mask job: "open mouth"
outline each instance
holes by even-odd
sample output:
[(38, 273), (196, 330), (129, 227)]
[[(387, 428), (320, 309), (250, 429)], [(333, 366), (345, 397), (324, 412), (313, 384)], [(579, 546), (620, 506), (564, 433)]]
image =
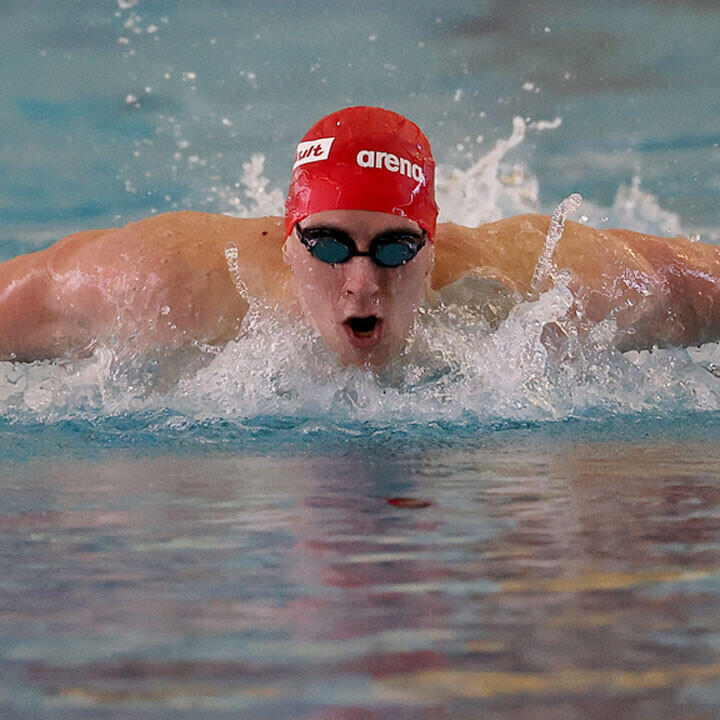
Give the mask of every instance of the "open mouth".
[(376, 316), (372, 315), (362, 317), (356, 316), (348, 318), (343, 324), (352, 343), (359, 347), (367, 348), (375, 345), (380, 340), (381, 334), (382, 320)]
[(366, 317), (352, 317), (347, 322), (353, 334), (359, 337), (370, 337), (375, 329), (378, 320), (376, 316), (368, 316)]

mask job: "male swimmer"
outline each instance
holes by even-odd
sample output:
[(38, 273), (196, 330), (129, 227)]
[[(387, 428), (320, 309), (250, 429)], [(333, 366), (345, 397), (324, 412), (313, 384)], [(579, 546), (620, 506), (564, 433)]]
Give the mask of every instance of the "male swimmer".
[[(428, 294), (470, 275), (484, 280), (475, 284), (478, 294), (497, 287), (515, 302), (534, 297), (531, 279), (548, 230), (548, 217), (528, 214), (472, 228), (436, 223), (433, 158), (428, 140), (415, 124), (395, 112), (373, 107), (352, 107), (324, 117), (306, 133), (297, 148), (284, 218), (243, 219), (190, 211), (155, 216), (119, 229), (85, 231), (65, 238), (46, 250), (17, 257), (0, 265), (0, 360), (24, 361), (85, 355), (101, 344), (134, 352), (223, 345), (239, 336), (248, 303), (235, 287), (241, 283), (250, 295), (284, 307), (312, 325), (343, 364), (378, 367), (402, 351), (420, 305)], [(568, 270), (575, 303), (566, 321), (582, 331), (611, 316), (617, 322), (616, 345), (621, 349), (694, 344), (720, 339), (720, 249), (681, 238), (661, 238), (623, 230), (597, 230), (569, 221), (553, 255), (554, 265)], [(227, 247), (238, 255), (231, 276), (225, 254)]]

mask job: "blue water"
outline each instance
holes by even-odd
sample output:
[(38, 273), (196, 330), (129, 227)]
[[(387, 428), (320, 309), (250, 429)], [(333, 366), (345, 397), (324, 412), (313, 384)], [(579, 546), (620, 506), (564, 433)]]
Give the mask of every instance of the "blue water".
[[(448, 299), (425, 312), (405, 362), (380, 375), (339, 368), (314, 339), (258, 309), (246, 335), (226, 350), (178, 372), (178, 358), (125, 358), (108, 350), (84, 361), (0, 366), (0, 718), (516, 718), (714, 718), (720, 710), (720, 493), (720, 379), (707, 369), (720, 365), (720, 345), (620, 355), (606, 344), (604, 328), (562, 363), (545, 355), (538, 329), (566, 308), (567, 294), (560, 288), (526, 304), (494, 333)], [(151, 214), (186, 208), (249, 215), (281, 212), (291, 149), (311, 122), (342, 105), (380, 104), (408, 114), (428, 132), (439, 164), (438, 191), (442, 218), (472, 224), (527, 210), (549, 212), (569, 193), (582, 193), (581, 222), (720, 241), (720, 6), (710, 0), (594, 3), (582, 0), (365, 3), (87, 0), (50, 4), (36, 0), (5, 0), (0, 15), (0, 260), (44, 247), (73, 230), (122, 224)]]
[(713, 2), (672, 3), (655, 0), (603, 4), (581, 1), (512, 2), (372, 3), (361, 8), (338, 3), (174, 3), (144, 0), (125, 10), (112, 2), (78, 1), (50, 12), (40, 0), (9, 0), (3, 4), (3, 62), (0, 74), (2, 105), (2, 241), (34, 234), (121, 222), (181, 206), (230, 211), (225, 194), (239, 178), (242, 164), (255, 153), (264, 153), (270, 186), (286, 190), (288, 149), (315, 119), (340, 105), (367, 103), (389, 105), (417, 119), (431, 138), (439, 162), (465, 166), (507, 132), (515, 115), (541, 121), (562, 117), (562, 126), (524, 145), (513, 161), (526, 162), (540, 183), (542, 209), (548, 209), (573, 190), (603, 206), (610, 206), (618, 187), (637, 175), (665, 209), (679, 213), (685, 230), (716, 232), (720, 221), (717, 199), (720, 150), (717, 43), (719, 19)]

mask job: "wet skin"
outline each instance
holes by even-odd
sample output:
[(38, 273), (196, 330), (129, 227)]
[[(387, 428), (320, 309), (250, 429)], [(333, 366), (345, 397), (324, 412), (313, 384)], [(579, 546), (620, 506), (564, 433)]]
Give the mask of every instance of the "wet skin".
[[(284, 258), (292, 273), (292, 286), (300, 311), (311, 323), (343, 364), (375, 366), (382, 365), (401, 350), (414, 321), (415, 313), (428, 291), (433, 264), (433, 246), (427, 242), (416, 256), (405, 264), (395, 268), (377, 266), (370, 257), (354, 257), (345, 263), (334, 265), (325, 263), (314, 257), (300, 241), (295, 232), (286, 239), (283, 249)], [(317, 213), (306, 218), (301, 224), (303, 229), (329, 227), (341, 230), (353, 238), (358, 251), (367, 251), (373, 238), (382, 233), (393, 231), (410, 232), (421, 236), (421, 229), (413, 220), (384, 213), (352, 210), (334, 210)]]
[[(481, 277), (503, 288), (514, 303), (535, 297), (529, 283), (549, 225), (546, 215), (522, 215), (471, 228), (449, 223), (439, 224), (436, 236), (406, 265), (396, 269), (376, 268), (366, 256), (333, 268), (313, 259), (295, 235), (285, 238), (282, 217), (242, 218), (187, 211), (151, 217), (118, 229), (85, 231), (66, 237), (45, 250), (20, 256), (0, 264), (0, 360), (28, 361), (89, 354), (95, 346), (108, 345), (123, 353), (168, 352), (200, 344), (221, 347), (238, 336), (249, 303), (236, 290), (226, 264), (225, 248), (238, 248), (238, 271), (249, 294), (304, 315), (344, 363), (376, 366), (401, 350), (417, 308), (430, 284), (432, 292), (466, 276)], [(598, 230), (569, 221), (552, 259), (557, 267), (568, 269), (575, 303), (567, 321), (586, 329), (611, 316), (618, 322), (614, 342), (621, 350), (666, 345), (691, 345), (720, 339), (720, 248), (682, 238), (662, 238), (624, 230)], [(378, 231), (413, 226), (410, 220), (383, 214), (350, 215), (333, 219), (365, 250)], [(368, 325), (348, 325), (349, 318), (377, 317), (368, 335)], [(318, 220), (320, 213), (305, 219), (303, 227)]]

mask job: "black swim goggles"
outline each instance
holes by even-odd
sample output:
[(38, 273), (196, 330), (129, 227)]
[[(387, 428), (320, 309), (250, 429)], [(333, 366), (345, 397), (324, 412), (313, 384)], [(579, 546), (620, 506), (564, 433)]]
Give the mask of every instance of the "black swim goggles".
[(312, 256), (325, 263), (334, 265), (344, 263), (357, 256), (366, 256), (371, 258), (374, 263), (382, 267), (391, 268), (399, 267), (413, 259), (425, 244), (427, 240), (427, 232), (423, 229), (420, 234), (409, 231), (391, 231), (382, 233), (374, 237), (367, 252), (358, 251), (356, 244), (346, 232), (333, 227), (317, 227), (302, 229), (298, 223), (294, 226), (300, 240)]

